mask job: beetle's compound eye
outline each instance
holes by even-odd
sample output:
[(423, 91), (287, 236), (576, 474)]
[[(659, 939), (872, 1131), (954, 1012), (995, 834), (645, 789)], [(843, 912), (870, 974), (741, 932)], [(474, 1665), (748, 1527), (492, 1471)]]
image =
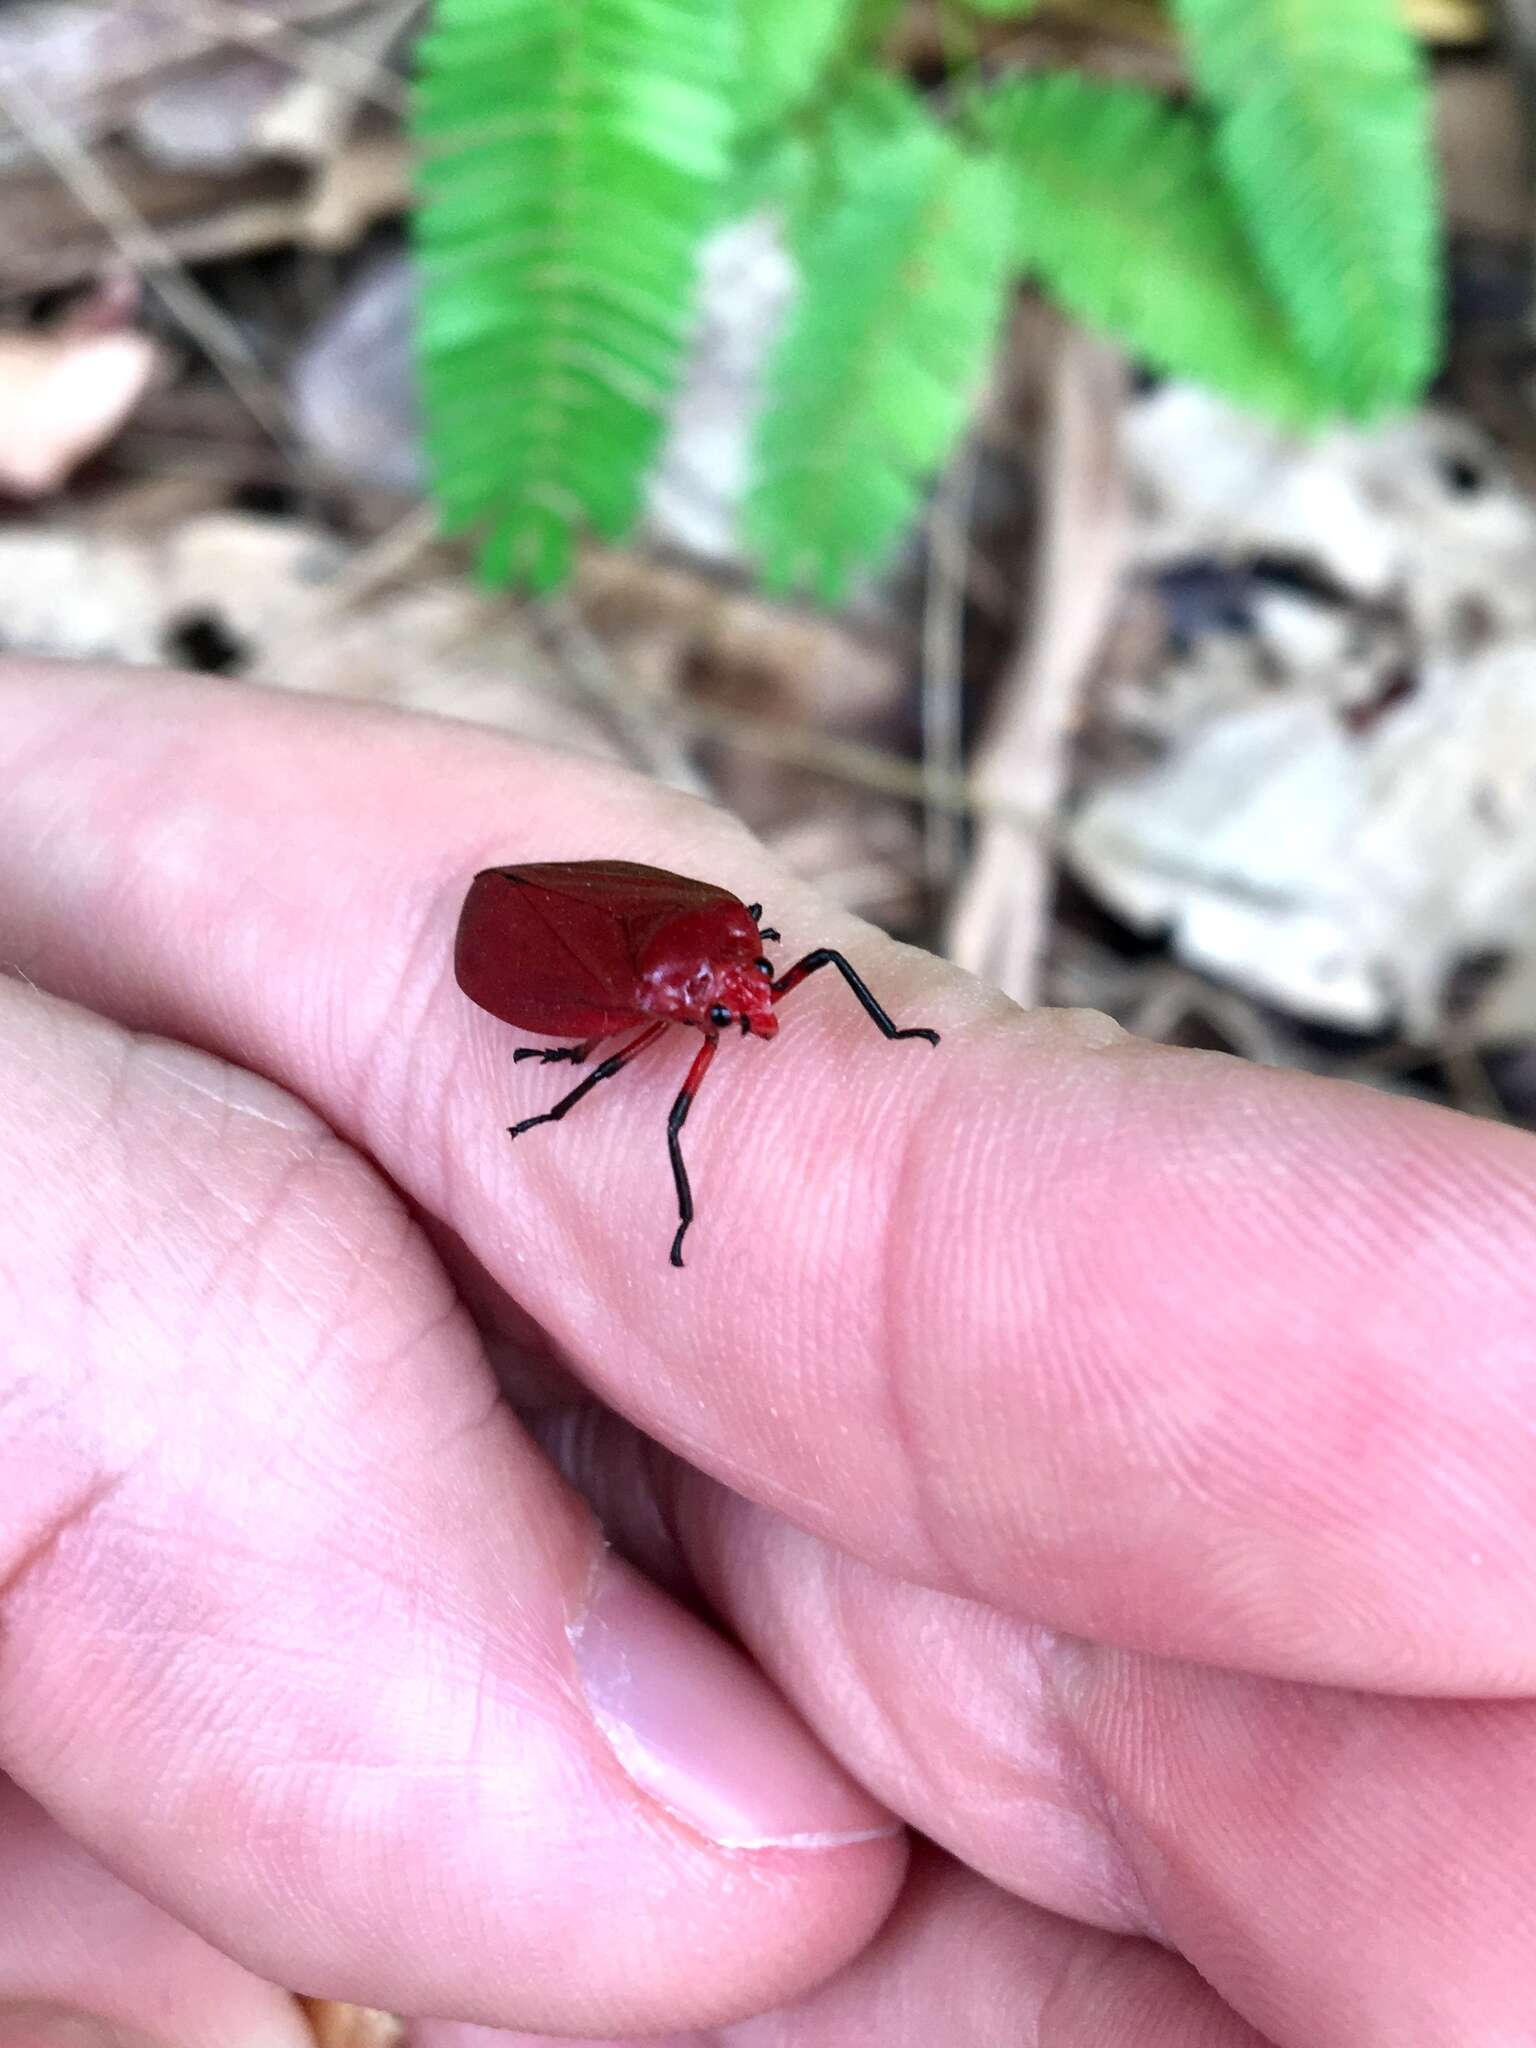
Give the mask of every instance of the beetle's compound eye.
[(773, 964), (765, 958), (758, 958), (754, 964), (758, 972), (769, 978), (773, 977), (774, 971)]
[(717, 1003), (710, 1008), (708, 1015), (711, 1023), (722, 1028), (728, 1026), (732, 1020), (732, 1013), (727, 1006)]

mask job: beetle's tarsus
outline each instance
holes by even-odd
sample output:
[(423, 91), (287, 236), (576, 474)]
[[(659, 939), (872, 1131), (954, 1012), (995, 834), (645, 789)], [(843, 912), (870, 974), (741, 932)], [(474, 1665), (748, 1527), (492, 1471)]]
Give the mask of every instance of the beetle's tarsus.
[[(647, 1026), (633, 1039), (605, 1059), (588, 1075), (547, 1111), (524, 1120), (508, 1129), (509, 1136), (513, 1138), (538, 1125), (559, 1121), (600, 1082), (620, 1072), (636, 1054), (658, 1038), (668, 1027), (664, 1018)], [(561, 1050), (587, 1053), (592, 1047), (588, 1046)]]
[(589, 1041), (574, 1046), (546, 1049), (523, 1047), (513, 1053), (514, 1062), (531, 1059), (544, 1063), (567, 1061), (577, 1065), (583, 1063), (592, 1050), (593, 1042)]

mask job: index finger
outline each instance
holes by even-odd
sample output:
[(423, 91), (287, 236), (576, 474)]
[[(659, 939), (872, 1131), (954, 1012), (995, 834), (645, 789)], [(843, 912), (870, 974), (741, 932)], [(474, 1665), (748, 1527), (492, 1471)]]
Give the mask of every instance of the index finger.
[[(1536, 1146), (1526, 1135), (1347, 1087), (1134, 1044), (1101, 1019), (1022, 1015), (959, 974), (826, 913), (726, 818), (632, 777), (456, 725), (168, 678), (102, 679), (37, 667), (12, 671), (0, 732), (0, 953), (49, 988), (254, 1066), (297, 1090), (463, 1240), (613, 1406), (720, 1478), (878, 1564), (1059, 1627), (1157, 1652), (1291, 1675), (1415, 1689), (1523, 1691), (1536, 1679), (1530, 1311)], [(818, 942), (844, 943), (897, 1020), (938, 1026), (943, 1046), (887, 1045), (840, 988), (799, 992), (776, 1045), (729, 1046), (687, 1131), (694, 1186), (706, 1211), (683, 1274), (666, 1264), (671, 1192), (662, 1132), (688, 1050), (662, 1046), (569, 1120), (511, 1146), (505, 1126), (549, 1105), (549, 1076), (511, 1061), (518, 1037), (465, 1003), (450, 973), (454, 919), (469, 876), (491, 862), (603, 856), (662, 865), (766, 902), (793, 956)]]

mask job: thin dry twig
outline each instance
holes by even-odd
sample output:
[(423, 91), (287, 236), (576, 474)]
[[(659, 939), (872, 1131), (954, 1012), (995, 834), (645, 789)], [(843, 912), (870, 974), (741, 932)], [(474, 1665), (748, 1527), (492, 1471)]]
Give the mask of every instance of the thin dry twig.
[(1476, 1047), (1466, 1044), (1447, 1045), (1442, 1057), (1441, 1066), (1454, 1106), (1466, 1112), (1490, 1120), (1507, 1123), (1515, 1121), (1496, 1089), (1481, 1053)]
[(1187, 1021), (1195, 1018), (1214, 1026), (1241, 1056), (1255, 1063), (1277, 1067), (1294, 1067), (1297, 1063), (1293, 1049), (1256, 1003), (1240, 991), (1220, 986), (1173, 963), (1157, 962), (1142, 970), (1141, 992), (1123, 1020), (1132, 1033), (1159, 1042), (1169, 1042)]
[(1335, 1077), (1377, 1087), (1390, 1084), (1417, 1069), (1438, 1065), (1454, 1106), (1470, 1114), (1505, 1123), (1520, 1124), (1522, 1120), (1506, 1106), (1489, 1073), (1484, 1048), (1461, 1028), (1422, 1042), (1402, 1042), (1370, 1051), (1334, 1068)]
[(819, 728), (744, 713), (734, 708), (674, 696), (660, 697), (641, 688), (594, 640), (604, 664), (603, 688), (624, 701), (628, 712), (648, 729), (664, 729), (717, 742), (866, 791), (921, 804), (939, 805), (957, 815), (1003, 819), (1025, 843), (1039, 839), (1048, 852), (1057, 842), (1053, 820), (1042, 823), (1021, 813), (1005, 794), (988, 794), (963, 777), (927, 776), (922, 767), (904, 756), (827, 733)]
[(1496, 10), (1501, 39), (1509, 60), (1509, 73), (1515, 86), (1523, 132), (1525, 161), (1521, 196), (1525, 206), (1529, 207), (1531, 187), (1536, 178), (1536, 0), (1499, 0)]
[(679, 734), (656, 720), (654, 699), (627, 680), (621, 665), (594, 635), (569, 593), (543, 600), (535, 613), (543, 638), (561, 674), (601, 711), (636, 766), (674, 787), (695, 795), (706, 796), (709, 788), (688, 756)]
[(328, 588), (319, 615), (323, 619), (352, 609), (415, 566), (440, 537), (436, 510), (429, 502), (416, 507), (355, 554)]
[(964, 779), (925, 775), (923, 769), (903, 756), (857, 742), (835, 737), (815, 728), (751, 716), (730, 708), (691, 702), (677, 702), (658, 708), (657, 715), (682, 729), (870, 792), (942, 807), (960, 816), (983, 808), (983, 801)]
[[(593, 634), (574, 603), (555, 600), (544, 608), (544, 618), (561, 634), (574, 624), (575, 638), (566, 644), (583, 664), (575, 679), (586, 689), (600, 684), (599, 693), (608, 710), (621, 709), (631, 736), (629, 754), (646, 770), (675, 780), (676, 751), (656, 746), (658, 733), (705, 738), (874, 793), (941, 809), (958, 820), (988, 808), (961, 772), (919, 767), (903, 756), (813, 728), (675, 696), (659, 697), (639, 684)], [(316, 618), (323, 619), (354, 608), (413, 567), (438, 538), (433, 508), (423, 504), (352, 559), (327, 592)], [(704, 784), (690, 767), (680, 784), (702, 794)], [(1014, 820), (1019, 830), (1029, 830), (1024, 820)], [(568, 680), (572, 673), (569, 660), (563, 668)]]
[(89, 213), (101, 224), (125, 259), (156, 290), (171, 312), (201, 345), (247, 409), (275, 439), (284, 440), (291, 429), (286, 407), (243, 334), (188, 274), (173, 249), (144, 218), (80, 142), (17, 73), (0, 71), (0, 105)]
[(382, 13), (393, 16), (387, 37), (376, 45), (373, 37), (362, 50), (319, 34), (299, 30), (281, 17), (239, 0), (152, 0), (154, 4), (178, 17), (209, 27), (220, 37), (278, 57), (297, 71), (356, 99), (367, 101), (391, 113), (403, 112), (407, 97), (406, 85), (383, 69), (382, 60), (389, 43), (414, 13), (423, 11), (427, 0), (408, 0)]
[[(231, 175), (172, 171), (150, 164), (115, 143), (92, 151), (98, 170), (133, 193), (133, 208), (160, 238), (169, 257), (182, 266), (245, 255), (284, 244), (337, 246), (339, 226), (351, 226), (353, 239), (373, 220), (401, 210), (409, 197), (405, 146), (399, 137), (361, 133), (313, 177), (299, 177), (294, 167), (268, 163)], [(5, 176), (6, 220), (25, 222), (25, 241), (6, 236), (0, 221), (0, 307), (99, 274), (117, 247), (113, 234), (90, 212), (80, 221), (81, 202), (50, 167)], [(335, 212), (337, 225), (322, 217)]]
[(1117, 426), (1125, 381), (1123, 361), (1109, 345), (1064, 326), (1053, 361), (1041, 546), (1031, 622), (1004, 674), (992, 730), (978, 760), (974, 783), (993, 818), (982, 834), (950, 927), (950, 956), (1027, 1005), (1035, 1000), (1048, 925), (1058, 813), (1065, 791), (1076, 706), (1111, 618), (1119, 586), (1126, 520)]
[[(268, 116), (264, 133), (269, 146), (284, 146), (301, 155), (333, 156), (349, 137), (365, 101), (377, 101), (380, 84), (388, 77), (386, 65), (389, 52), (412, 18), (421, 11), (422, 0), (387, 0), (357, 27), (352, 45), (330, 44), (331, 60), (344, 48), (357, 65), (351, 82), (319, 76), (313, 68), (280, 109)], [(404, 88), (399, 88), (392, 111), (404, 110)]]
[(926, 777), (922, 768), (903, 756), (828, 734), (821, 729), (747, 714), (728, 707), (675, 697), (660, 698), (638, 687), (596, 642), (606, 670), (602, 686), (624, 700), (631, 715), (649, 729), (663, 728), (718, 742), (861, 789), (918, 804), (934, 803), (962, 816), (1004, 817), (1027, 840), (1041, 829), (1012, 809), (1005, 797), (990, 797), (962, 778)]
[[(921, 698), (924, 788), (963, 777), (963, 639), (969, 530), (977, 467), (974, 451), (968, 448), (957, 458), (943, 480), (929, 516), (927, 559), (922, 620)], [(960, 819), (952, 808), (925, 799), (923, 841), (926, 880), (935, 904), (946, 901), (960, 867), (963, 839)]]

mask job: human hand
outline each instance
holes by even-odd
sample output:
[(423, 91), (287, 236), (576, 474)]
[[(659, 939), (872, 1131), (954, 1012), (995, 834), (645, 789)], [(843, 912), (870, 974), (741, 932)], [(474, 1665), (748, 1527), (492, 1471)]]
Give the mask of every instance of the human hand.
[[(469, 2048), (462, 2021), (601, 2039), (644, 2029), (713, 2048), (1117, 2043), (1322, 2048), (1531, 2039), (1536, 1462), (1532, 1327), (1536, 1152), (1529, 1137), (1399, 1100), (1132, 1042), (1101, 1018), (1021, 1013), (959, 974), (832, 916), (725, 818), (625, 775), (460, 726), (187, 681), (32, 666), (0, 681), (0, 963), (0, 1329), (0, 2037), (39, 2045), (38, 2006), (84, 2012), (170, 2048), (305, 2039), (285, 1986), (421, 2014), (420, 2048)], [(453, 985), (452, 928), (468, 876), (491, 861), (601, 855), (666, 865), (762, 900), (794, 953), (843, 942), (897, 1018), (940, 1028), (940, 1051), (885, 1044), (839, 985), (801, 991), (774, 1046), (727, 1044), (687, 1129), (699, 1221), (675, 1273), (663, 1127), (687, 1047), (659, 1048), (567, 1121), (511, 1146), (505, 1126), (551, 1100), (551, 1079)], [(698, 1603), (745, 1645), (738, 1658), (690, 1616)], [(910, 1861), (892, 1813), (929, 1838)]]

